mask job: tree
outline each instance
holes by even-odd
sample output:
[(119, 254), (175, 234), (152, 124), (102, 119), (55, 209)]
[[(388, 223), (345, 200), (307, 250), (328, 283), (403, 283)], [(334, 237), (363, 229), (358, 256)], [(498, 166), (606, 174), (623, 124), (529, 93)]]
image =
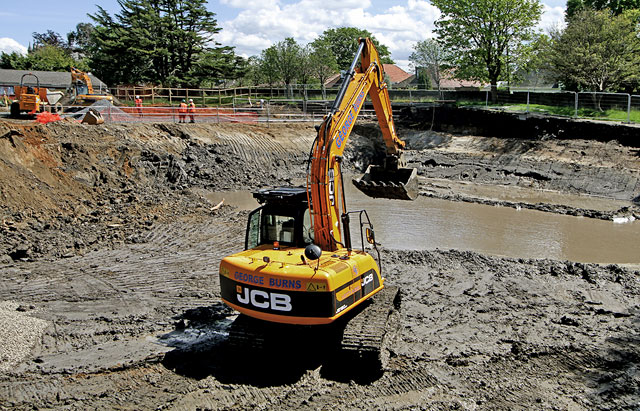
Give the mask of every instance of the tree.
[(74, 53), (76, 53), (81, 56), (86, 56), (92, 44), (91, 36), (94, 30), (94, 26), (89, 23), (78, 23), (74, 31), (67, 33), (67, 40), (68, 48)]
[(565, 15), (567, 21), (569, 21), (573, 16), (586, 9), (601, 10), (609, 9), (615, 16), (627, 11), (640, 9), (640, 0), (567, 0), (567, 7)]
[(577, 90), (601, 91), (617, 91), (622, 87), (624, 82), (636, 79), (640, 73), (640, 40), (638, 36), (636, 24), (627, 12), (613, 17), (609, 11), (598, 11), (585, 9), (571, 18), (566, 28), (560, 31), (555, 31), (551, 33), (552, 42), (550, 60), (558, 79), (568, 86)]
[(513, 71), (514, 73), (513, 77), (519, 84), (531, 87), (539, 87), (546, 83), (553, 82), (555, 79), (550, 67), (549, 60), (549, 56), (551, 45), (551, 37), (542, 33), (538, 33), (532, 41), (526, 45), (521, 54), (521, 58), (517, 61)]
[(333, 53), (328, 42), (317, 38), (315, 41), (311, 43), (311, 48), (310, 61), (313, 73), (320, 83), (324, 100), (326, 96), (325, 84), (329, 77), (338, 72), (338, 67), (335, 55)]
[(112, 17), (102, 8), (98, 6), (98, 12), (90, 16), (95, 23), (95, 28), (92, 34), (91, 63), (95, 73), (113, 83), (135, 83), (150, 81), (168, 85), (197, 85), (206, 79), (207, 74), (200, 70), (203, 55), (208, 55), (209, 64), (212, 57), (217, 56), (222, 60), (233, 64), (234, 59), (228, 59), (229, 47), (222, 47), (213, 41), (213, 37), (221, 30), (217, 25), (214, 14), (206, 9), (206, 0), (118, 0), (122, 12)]
[(17, 52), (8, 53), (2, 52), (0, 56), (0, 69), (27, 70), (27, 57)]
[(82, 70), (88, 70), (89, 68), (84, 60), (73, 59), (70, 47), (62, 38), (59, 34), (51, 30), (44, 33), (33, 33), (34, 44), (25, 56), (18, 53), (13, 53), (9, 54), (3, 53), (0, 57), (0, 68), (6, 69), (29, 70), (52, 71), (69, 71), (70, 67), (76, 67)]
[(436, 30), (443, 47), (448, 50), (451, 56), (450, 61), (455, 69), (455, 76), (463, 79), (487, 81), (491, 84), (493, 100), (497, 100), (497, 82), (504, 77), (509, 78), (509, 67), (511, 60), (517, 59), (524, 42), (531, 39), (534, 25), (540, 20), (542, 7), (538, 0), (432, 0), (432, 4), (439, 8), (442, 14), (436, 23)]
[(426, 68), (422, 67), (417, 67), (415, 71), (416, 72), (417, 88), (420, 90), (428, 90), (432, 89), (431, 77), (429, 72)]
[[(150, 23), (150, 17), (142, 14), (142, 8), (135, 9), (131, 2), (121, 3), (122, 11), (115, 19), (98, 5), (98, 13), (89, 16), (95, 23), (95, 28), (92, 35), (93, 41), (89, 54), (90, 64), (95, 74), (108, 84), (132, 84), (151, 80), (152, 74), (150, 68), (152, 64), (151, 53), (159, 54), (165, 51), (155, 47), (150, 37), (153, 26), (145, 27), (139, 27)], [(158, 79), (159, 83), (164, 79)], [(150, 48), (145, 50), (145, 46)]]
[(251, 85), (258, 85), (263, 84), (267, 82), (261, 68), (262, 61), (260, 56), (250, 56), (247, 60), (247, 68), (245, 78)]
[(276, 58), (274, 62), (278, 78), (283, 81), (287, 89), (293, 81), (299, 76), (300, 70), (300, 62), (301, 48), (293, 38), (289, 37), (282, 41), (277, 43), (272, 47), (274, 51), (273, 56)]
[(337, 65), (340, 70), (347, 70), (352, 62), (358, 47), (358, 38), (363, 37), (367, 37), (371, 38), (380, 56), (381, 62), (385, 64), (392, 64), (394, 63), (390, 56), (390, 53), (387, 47), (379, 43), (377, 39), (368, 31), (359, 29), (352, 27), (342, 27), (338, 28), (325, 30), (317, 41), (326, 42), (335, 56)]
[(449, 57), (448, 54), (442, 46), (434, 39), (429, 39), (420, 41), (414, 45), (412, 54), (408, 57), (415, 68), (422, 68), (434, 82), (439, 93), (441, 92), (440, 86), (441, 82), (443, 66)]
[(32, 49), (35, 50), (47, 46), (51, 46), (65, 50), (69, 50), (68, 44), (64, 40), (60, 34), (51, 30), (47, 30), (47, 32), (43, 33), (38, 33), (36, 32), (32, 33), (33, 39), (34, 41)]
[(200, 54), (194, 66), (193, 72), (194, 76), (194, 81), (198, 81), (199, 86), (209, 85), (210, 86), (217, 86), (223, 84), (227, 86), (228, 83), (237, 83), (247, 75), (248, 67), (246, 59), (240, 56), (235, 55), (231, 50), (212, 50)]
[(269, 85), (271, 87), (279, 81), (279, 75), (277, 63), (277, 52), (273, 46), (262, 51), (260, 59), (259, 67), (263, 77)]
[(86, 67), (81, 64), (76, 63), (81, 63), (73, 59), (67, 51), (58, 47), (51, 45), (46, 45), (36, 49), (27, 55), (27, 69), (31, 70), (52, 71), (69, 71), (72, 66), (81, 65), (78, 68), (86, 70)]
[(309, 84), (314, 77), (314, 69), (312, 59), (311, 61), (312, 48), (310, 44), (300, 48), (299, 55), (299, 67), (298, 82), (304, 85)]

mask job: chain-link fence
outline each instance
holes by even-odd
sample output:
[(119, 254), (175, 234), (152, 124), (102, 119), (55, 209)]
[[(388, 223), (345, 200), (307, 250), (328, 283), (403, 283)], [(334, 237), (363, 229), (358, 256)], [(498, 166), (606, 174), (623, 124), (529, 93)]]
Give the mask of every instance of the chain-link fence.
[(536, 113), (579, 118), (640, 123), (640, 96), (622, 93), (586, 92), (543, 92), (518, 91), (509, 93), (499, 92), (496, 101), (492, 100), (490, 91), (485, 91), (485, 107), (498, 108), (510, 111), (528, 113)]
[[(142, 98), (145, 106), (142, 118), (148, 121), (159, 121), (171, 114), (172, 119), (181, 100), (192, 98), (198, 107), (198, 117), (205, 121), (233, 121), (242, 113), (250, 113), (260, 121), (268, 122), (286, 118), (292, 121), (313, 121), (327, 113), (339, 89), (305, 85), (291, 85), (287, 87), (243, 87), (224, 89), (181, 89), (148, 87), (118, 88), (112, 91), (120, 103), (132, 105), (136, 94)], [(488, 109), (592, 119), (640, 123), (640, 95), (617, 93), (579, 92), (559, 91), (554, 89), (538, 90), (499, 90), (494, 96), (489, 89), (427, 90), (389, 89), (389, 95), (393, 103), (414, 104), (433, 104), (454, 103), (460, 106), (483, 106)], [(162, 115), (155, 113), (149, 106), (156, 107)]]
[[(62, 108), (61, 116), (78, 120), (82, 120), (89, 110), (98, 111), (106, 123), (151, 123), (155, 122), (194, 123), (256, 123), (309, 122), (313, 124), (320, 123), (330, 108), (332, 101), (326, 100), (320, 101), (288, 100), (278, 99), (270, 100), (260, 99), (255, 104), (245, 100), (238, 100), (236, 105), (232, 107), (200, 107), (192, 108), (146, 106), (140, 107), (119, 107), (104, 101), (95, 104), (87, 107), (81, 106), (66, 106)], [(360, 118), (375, 118), (375, 111), (362, 109), (360, 113)]]

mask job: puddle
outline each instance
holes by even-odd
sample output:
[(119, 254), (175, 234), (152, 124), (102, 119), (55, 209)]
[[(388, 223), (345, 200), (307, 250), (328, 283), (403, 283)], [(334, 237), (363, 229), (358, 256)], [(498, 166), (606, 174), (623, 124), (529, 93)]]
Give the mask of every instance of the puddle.
[(229, 318), (217, 321), (213, 324), (206, 326), (192, 327), (188, 327), (165, 334), (156, 339), (156, 343), (166, 346), (177, 348), (181, 350), (203, 349), (217, 345), (228, 338), (229, 331), (228, 331), (236, 316)]
[(247, 191), (226, 191), (222, 192), (210, 192), (204, 195), (213, 205), (215, 205), (224, 200), (224, 204), (233, 206), (238, 208), (241, 210), (253, 210), (259, 206), (258, 202), (253, 197), (251, 192)]
[[(348, 210), (366, 209), (376, 231), (376, 238), (385, 248), (417, 250), (448, 249), (468, 250), (486, 254), (518, 258), (547, 258), (580, 262), (634, 264), (640, 263), (640, 221), (608, 221), (549, 213), (526, 209), (518, 209), (421, 197), (412, 202), (399, 200), (373, 199), (367, 197), (349, 184), (345, 184)], [(209, 198), (215, 203), (224, 197), (226, 203), (247, 211), (258, 207), (250, 192), (239, 191), (235, 192), (211, 193)], [(563, 195), (559, 193), (543, 193), (538, 194), (538, 203), (551, 196), (554, 203), (562, 203)], [(604, 199), (591, 199), (599, 209), (608, 207)], [(579, 196), (568, 196), (568, 202), (580, 201)], [(521, 198), (522, 191), (516, 191), (511, 198)], [(495, 190), (504, 192), (508, 191), (506, 186)], [(583, 202), (582, 207), (589, 206)]]

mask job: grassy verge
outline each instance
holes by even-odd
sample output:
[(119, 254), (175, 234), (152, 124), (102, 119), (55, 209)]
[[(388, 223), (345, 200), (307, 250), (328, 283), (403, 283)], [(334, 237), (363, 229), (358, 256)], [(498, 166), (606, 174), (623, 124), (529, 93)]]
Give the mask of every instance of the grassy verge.
[[(575, 107), (552, 106), (548, 105), (532, 104), (528, 106), (525, 104), (499, 104), (486, 106), (489, 108), (501, 108), (507, 111), (536, 113), (569, 117), (575, 117)], [(577, 114), (579, 118), (586, 118), (602, 120), (619, 121), (627, 121), (627, 111), (623, 110), (617, 110), (613, 109), (601, 111), (585, 108), (579, 108)], [(640, 110), (630, 110), (630, 122), (640, 123)], [(485, 103), (474, 101), (459, 101), (457, 106), (485, 106)]]

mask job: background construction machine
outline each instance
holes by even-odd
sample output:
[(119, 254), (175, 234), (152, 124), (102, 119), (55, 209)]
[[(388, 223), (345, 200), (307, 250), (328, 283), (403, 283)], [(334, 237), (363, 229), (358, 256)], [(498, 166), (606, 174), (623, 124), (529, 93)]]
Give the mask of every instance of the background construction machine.
[[(43, 111), (48, 102), (47, 97), (47, 89), (40, 86), (39, 78), (34, 74), (30, 73), (27, 73), (21, 76), (20, 86), (15, 86), (14, 89), (16, 100), (11, 103), (10, 110), (11, 117), (16, 118), (20, 117), (21, 114), (26, 113), (33, 115)], [(25, 82), (25, 78), (33, 77), (36, 82), (31, 81), (28, 86)]]
[(93, 87), (92, 82), (88, 74), (78, 69), (71, 67), (71, 83), (73, 96), (70, 101), (73, 104), (83, 104), (85, 105), (92, 104), (100, 100), (106, 100), (113, 103), (113, 96), (109, 94), (107, 90), (100, 90), (96, 92)]
[[(355, 361), (365, 359), (360, 365), (382, 370), (386, 359), (385, 345), (391, 336), (399, 297), (399, 289), (385, 286), (379, 265), (379, 256), (372, 225), (365, 210), (347, 211), (341, 168), (342, 155), (355, 122), (368, 94), (372, 100), (387, 150), (385, 165), (375, 168), (375, 175), (368, 174), (355, 185), (367, 194), (376, 197), (403, 199), (415, 199), (417, 192), (416, 170), (404, 168), (403, 143), (396, 135), (382, 65), (373, 43), (368, 39), (360, 39), (359, 48), (328, 115), (324, 118), (312, 147), (306, 187), (287, 187), (260, 190), (253, 195), (263, 205), (250, 213), (245, 242), (245, 250), (224, 258), (220, 265), (221, 296), (224, 302), (241, 313), (230, 332), (230, 340), (233, 345), (265, 343), (274, 335), (286, 335), (289, 340), (285, 346), (291, 347), (296, 336), (305, 335), (309, 328), (319, 330), (313, 340), (324, 348), (337, 344), (337, 357), (346, 355), (352, 367)], [(352, 246), (350, 223), (352, 219), (358, 224), (360, 244), (357, 249)], [(366, 251), (365, 240), (376, 254), (376, 259)], [(309, 347), (305, 342), (299, 345)]]

